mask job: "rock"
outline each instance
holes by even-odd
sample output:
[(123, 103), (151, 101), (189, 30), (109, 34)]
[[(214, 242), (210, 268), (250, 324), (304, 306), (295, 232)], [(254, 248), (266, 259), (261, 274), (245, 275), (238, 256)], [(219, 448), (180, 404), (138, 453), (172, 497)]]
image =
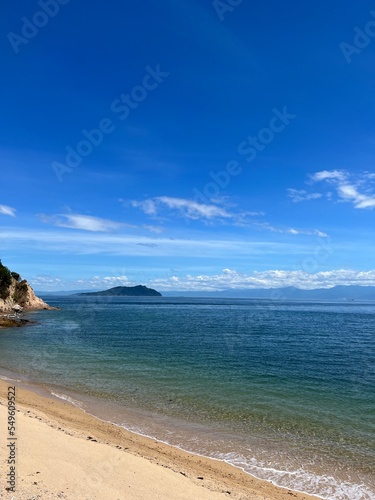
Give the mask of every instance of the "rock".
[(11, 273), (6, 267), (2, 265), (0, 260), (0, 313), (7, 314), (18, 313), (22, 311), (38, 310), (43, 309), (57, 309), (50, 306), (40, 298), (36, 296), (32, 288), (26, 280), (21, 280), (20, 276), (16, 273)]

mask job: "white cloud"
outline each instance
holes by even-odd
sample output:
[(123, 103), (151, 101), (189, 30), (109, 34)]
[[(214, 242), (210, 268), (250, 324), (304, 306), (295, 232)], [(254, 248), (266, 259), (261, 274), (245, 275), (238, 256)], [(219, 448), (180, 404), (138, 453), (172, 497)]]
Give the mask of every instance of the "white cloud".
[(319, 230), (314, 230), (314, 234), (320, 237), (327, 237), (330, 236), (326, 233)]
[(102, 278), (98, 277), (93, 278), (92, 282), (97, 283), (98, 281), (106, 284), (110, 284), (114, 286), (118, 286), (119, 284), (128, 283), (129, 283), (127, 276), (123, 275), (119, 276), (107, 276)]
[(192, 220), (200, 220), (204, 222), (221, 222), (225, 221), (234, 223), (236, 225), (246, 225), (248, 216), (263, 215), (263, 212), (251, 212), (229, 210), (236, 206), (230, 203), (224, 198), (218, 198), (210, 203), (200, 203), (194, 200), (189, 199), (165, 196), (160, 196), (141, 201), (135, 200), (130, 202), (131, 206), (141, 209), (145, 214), (159, 219), (162, 212), (164, 215), (166, 210), (176, 216)]
[(165, 207), (176, 212), (182, 216), (191, 219), (207, 219), (207, 220), (219, 218), (232, 218), (234, 214), (229, 213), (226, 209), (214, 204), (205, 204), (199, 203), (193, 200), (166, 196), (162, 196), (142, 201), (133, 200), (130, 204), (134, 207), (139, 208), (148, 215), (157, 215), (158, 211)]
[(299, 190), (291, 188), (289, 188), (288, 190), (287, 188), (288, 194), (288, 195), (292, 200), (295, 203), (321, 198), (323, 195), (320, 193), (308, 193), (304, 190)]
[(231, 214), (225, 209), (217, 205), (209, 204), (202, 204), (192, 200), (163, 196), (157, 198), (157, 201), (163, 204), (169, 208), (178, 210), (185, 216), (192, 219), (207, 218), (205, 219), (220, 218), (232, 218), (234, 214)]
[(38, 289), (42, 291), (63, 291), (89, 289), (98, 290), (111, 288), (117, 286), (133, 286), (133, 284), (126, 275), (114, 276), (94, 276), (90, 278), (73, 280), (73, 281), (66, 280), (56, 277), (45, 275), (37, 275), (29, 280), (34, 289)]
[(204, 274), (179, 276), (174, 275), (160, 278), (137, 281), (130, 281), (126, 275), (112, 276), (93, 276), (89, 278), (70, 281), (64, 281), (63, 279), (50, 276), (36, 276), (29, 280), (32, 286), (37, 289), (46, 291), (51, 290), (107, 289), (116, 286), (133, 286), (141, 283), (147, 286), (162, 291), (210, 291), (255, 289), (270, 289), (287, 287), (291, 286), (302, 289), (330, 288), (339, 285), (375, 286), (375, 269), (366, 271), (359, 271), (348, 269), (341, 269), (319, 272), (314, 274), (301, 270), (277, 270), (255, 271), (251, 273), (242, 273), (232, 269), (225, 268), (219, 274), (211, 275)]
[(311, 176), (312, 180), (316, 182), (318, 181), (327, 180), (333, 180), (344, 181), (347, 177), (347, 175), (345, 171), (339, 170), (335, 170), (329, 171), (325, 170), (316, 173)]
[(367, 198), (357, 202), (356, 208), (374, 208), (375, 206), (375, 197), (371, 197), (373, 198)]
[[(290, 228), (284, 228), (276, 227), (266, 222), (258, 222), (253, 218), (256, 216), (265, 216), (264, 212), (235, 211), (231, 210), (235, 207), (226, 197), (216, 198), (214, 203), (207, 204), (199, 203), (194, 200), (173, 197), (162, 196), (142, 201), (131, 201), (133, 207), (139, 208), (149, 215), (156, 216), (166, 208), (181, 217), (188, 219), (199, 220), (203, 220), (204, 222), (223, 221), (230, 222), (232, 225), (242, 227), (252, 227), (250, 226), (262, 227), (272, 232), (295, 235), (308, 235), (325, 237), (327, 234), (318, 230), (305, 230)], [(317, 198), (314, 194), (313, 198)]]
[(328, 288), (339, 285), (350, 285), (375, 286), (375, 270), (363, 271), (348, 270), (342, 269), (320, 272), (312, 274), (302, 270), (293, 271), (281, 270), (271, 270), (259, 272), (254, 272), (250, 274), (241, 273), (230, 269), (223, 269), (222, 273), (217, 275), (198, 275), (196, 276), (188, 275), (184, 277), (175, 277), (161, 278), (149, 281), (148, 285), (161, 291), (165, 290), (188, 291), (217, 291), (229, 289), (278, 288), (292, 286), (303, 289)]
[[(116, 233), (101, 233), (100, 238), (93, 232), (81, 232), (53, 229), (44, 230), (18, 229), (8, 230), (4, 227), (1, 233), (1, 240), (3, 248), (11, 251), (23, 245), (42, 252), (67, 253), (71, 255), (97, 255), (102, 254), (106, 255), (168, 257), (208, 257), (219, 256), (223, 257), (244, 256), (248, 257), (265, 255), (289, 255), (298, 256), (312, 253), (310, 246), (301, 244), (256, 240), (249, 240), (245, 238), (231, 239), (210, 238), (207, 234), (203, 239), (191, 238), (171, 238), (156, 236), (144, 236)], [(141, 243), (148, 245), (139, 245)]]
[(148, 225), (141, 225), (139, 226), (131, 224), (117, 222), (107, 219), (91, 216), (80, 214), (63, 214), (48, 216), (43, 214), (38, 216), (42, 222), (55, 225), (55, 226), (92, 232), (113, 232), (122, 228), (141, 229), (145, 230), (149, 232), (160, 233), (163, 231), (163, 227)]
[(17, 215), (15, 215), (16, 209), (6, 205), (0, 205), (0, 214), (6, 215), (14, 217)]
[(151, 199), (148, 199), (143, 201), (139, 201), (135, 200), (131, 202), (131, 205), (136, 208), (140, 208), (145, 214), (150, 215), (155, 215), (157, 214), (157, 210), (156, 206), (155, 201)]
[(318, 182), (325, 181), (334, 187), (339, 198), (340, 201), (352, 203), (355, 208), (359, 209), (374, 208), (375, 206), (375, 193), (370, 181), (374, 178), (374, 174), (366, 172), (359, 175), (355, 178), (347, 172), (342, 170), (337, 170), (329, 171), (325, 170), (316, 173), (311, 176), (312, 182)]
[(338, 195), (345, 201), (350, 201), (354, 203), (355, 208), (371, 208), (375, 207), (375, 195), (371, 197), (363, 194), (359, 193), (357, 189), (354, 185), (347, 184), (337, 185)]
[(79, 214), (60, 214), (56, 216), (41, 216), (42, 221), (48, 223), (54, 223), (55, 226), (94, 232), (111, 232), (120, 228), (123, 224), (106, 219), (97, 217)]
[(253, 223), (257, 226), (268, 230), (272, 232), (284, 234), (299, 235), (306, 235), (324, 237), (328, 237), (328, 234), (319, 230), (310, 230), (298, 229), (287, 227), (278, 227), (271, 225), (266, 222), (262, 223)]

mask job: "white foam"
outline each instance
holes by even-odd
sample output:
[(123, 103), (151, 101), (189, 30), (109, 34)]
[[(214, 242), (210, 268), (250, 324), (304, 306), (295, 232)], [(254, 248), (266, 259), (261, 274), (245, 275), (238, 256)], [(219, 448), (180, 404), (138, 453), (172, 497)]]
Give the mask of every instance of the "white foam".
[(266, 480), (281, 487), (308, 494), (312, 494), (325, 500), (375, 500), (375, 492), (371, 490), (363, 484), (357, 484), (346, 481), (340, 481), (333, 477), (328, 475), (321, 475), (306, 471), (302, 468), (294, 471), (280, 470), (266, 466), (258, 461), (253, 457), (250, 462), (242, 456), (231, 453), (220, 455), (220, 457), (223, 461), (240, 469), (260, 479)]
[(78, 408), (82, 409), (82, 406), (80, 402), (64, 394), (59, 394), (52, 392), (51, 393), (52, 395), (60, 399), (68, 402)]
[(12, 379), (5, 376), (0, 375), (0, 379), (6, 381), (12, 382), (16, 382), (20, 383), (23, 381), (16, 379)]
[[(115, 422), (108, 420), (99, 417), (100, 420), (123, 428), (126, 430), (171, 446), (195, 455), (225, 462), (255, 477), (269, 482), (283, 488), (306, 494), (316, 495), (315, 496), (324, 500), (375, 500), (375, 492), (367, 487), (363, 484), (357, 484), (346, 481), (341, 482), (332, 476), (315, 474), (307, 471), (302, 468), (292, 471), (282, 470), (271, 467), (266, 464), (261, 462), (254, 457), (250, 459), (235, 453), (217, 454), (213, 455), (209, 454), (201, 454), (195, 450), (189, 449), (189, 446), (179, 445), (168, 440), (164, 440), (150, 433), (146, 433), (137, 427), (129, 424)], [(98, 416), (84, 409), (80, 402), (64, 394), (59, 394), (51, 392), (53, 396), (66, 401), (71, 404), (79, 408), (89, 415), (94, 416), (98, 418)]]

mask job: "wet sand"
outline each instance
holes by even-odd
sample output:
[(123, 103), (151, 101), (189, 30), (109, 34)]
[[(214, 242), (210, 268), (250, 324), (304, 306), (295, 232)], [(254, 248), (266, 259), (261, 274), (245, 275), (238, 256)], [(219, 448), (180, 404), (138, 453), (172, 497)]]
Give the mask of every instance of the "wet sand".
[(149, 499), (172, 500), (187, 499), (216, 500), (225, 499), (284, 500), (288, 499), (305, 500), (316, 498), (312, 496), (277, 487), (267, 482), (259, 480), (223, 462), (194, 455), (144, 436), (137, 435), (117, 426), (100, 420), (69, 404), (16, 387), (16, 435), (17, 439), (16, 458), (16, 493), (6, 492), (6, 475), (9, 471), (7, 441), (7, 394), (10, 383), (0, 380), (0, 497), (14, 500), (33, 499), (49, 499), (96, 500)]

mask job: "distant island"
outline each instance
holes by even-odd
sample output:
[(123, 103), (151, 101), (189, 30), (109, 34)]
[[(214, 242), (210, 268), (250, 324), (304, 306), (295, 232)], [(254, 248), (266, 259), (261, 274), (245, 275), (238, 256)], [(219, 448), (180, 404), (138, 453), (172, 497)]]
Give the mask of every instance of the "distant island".
[[(275, 301), (276, 300), (313, 300), (354, 301), (375, 301), (375, 286), (355, 285), (338, 285), (329, 288), (305, 289), (301, 289), (294, 287), (268, 288), (227, 289), (215, 291), (205, 291), (169, 290), (162, 291), (162, 296), (167, 297), (226, 298), (231, 299), (240, 298), (263, 299)], [(117, 287), (103, 292), (91, 292), (87, 289), (58, 291), (35, 291), (36, 295), (48, 297), (49, 296), (82, 295), (121, 295), (125, 296), (130, 294), (118, 294), (115, 290), (120, 289), (138, 288), (136, 287)], [(161, 296), (157, 291), (155, 296)]]
[(153, 289), (147, 287), (143, 285), (138, 285), (133, 287), (121, 286), (115, 287), (107, 290), (95, 292), (79, 293), (75, 295), (84, 296), (162, 296), (160, 293)]

